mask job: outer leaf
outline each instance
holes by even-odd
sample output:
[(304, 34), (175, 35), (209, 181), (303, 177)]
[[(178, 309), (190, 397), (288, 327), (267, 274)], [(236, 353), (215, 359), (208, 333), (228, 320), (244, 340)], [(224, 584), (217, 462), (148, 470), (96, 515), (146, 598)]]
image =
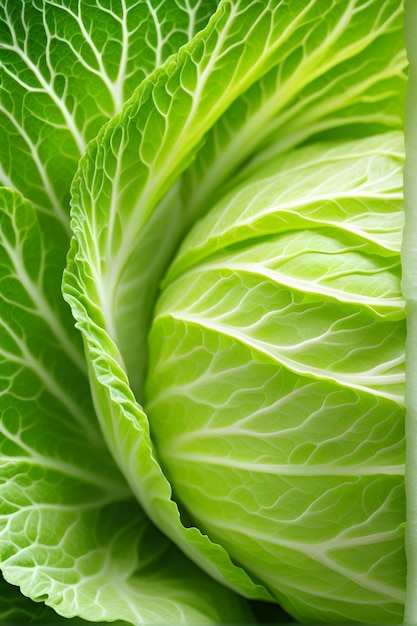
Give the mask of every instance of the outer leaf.
[[(3, 546), (7, 553), (6, 568), (8, 579), (20, 583), (32, 597), (43, 593), (66, 614), (85, 612), (90, 618), (102, 613), (113, 620), (120, 612), (132, 620), (207, 620), (204, 606), (215, 619), (228, 619), (220, 601), (216, 608), (204, 591), (207, 602), (194, 588), (200, 576), (185, 563), (183, 577), (174, 576), (158, 560), (167, 543), (151, 530), (144, 555), (145, 563), (157, 562), (162, 586), (166, 585), (166, 600), (159, 601), (160, 587), (155, 587), (159, 602), (147, 601), (138, 589), (146, 582), (150, 597), (153, 593), (148, 574), (135, 574), (137, 555), (134, 548), (125, 563), (123, 554), (105, 564), (111, 542), (107, 533), (134, 546), (139, 540), (133, 519), (143, 528), (143, 513), (132, 510), (132, 519), (120, 527), (121, 506), (110, 502), (130, 495), (108, 458), (96, 426), (83, 371), (85, 364), (74, 333), (69, 332), (69, 324), (62, 325), (59, 287), (67, 242), (53, 219), (41, 218), (41, 224), (48, 248), (45, 252), (32, 209), (18, 199), (5, 195), (8, 210), (15, 206), (16, 214), (3, 216), (3, 251), (6, 267), (2, 313), (13, 316), (4, 320), (1, 345), (4, 362), (4, 457), (2, 495), (9, 504), (3, 518)], [(115, 1), (105, 6), (84, 2), (7, 2), (1, 4), (2, 118), (3, 137), (1, 154), (3, 183), (22, 189), (40, 208), (49, 210), (66, 227), (68, 190), (80, 153), (102, 123), (116, 112), (137, 83), (204, 25), (216, 3), (207, 2), (164, 3)], [(86, 553), (76, 557), (87, 563), (92, 553), (91, 580), (63, 585), (66, 574), (78, 578), (78, 563), (71, 554), (72, 536)], [(101, 609), (94, 596), (95, 584), (117, 583), (113, 593), (129, 596), (123, 608), (107, 597)], [(108, 530), (94, 532), (102, 511), (108, 519)], [(88, 507), (73, 501), (78, 492), (93, 499)], [(36, 545), (31, 527), (37, 524), (42, 547)], [(189, 571), (191, 576), (189, 601), (183, 591)], [(55, 425), (50, 440), (41, 437), (41, 432), (50, 430), (51, 419)], [(13, 532), (26, 524), (28, 530), (17, 540)], [(54, 493), (53, 484), (61, 484), (62, 494)], [(71, 514), (74, 518), (71, 532), (67, 528)], [(233, 619), (242, 614), (232, 606)], [(199, 607), (190, 608), (197, 594)], [(33, 559), (34, 569), (28, 568), (28, 559)], [(47, 516), (51, 506), (56, 516)], [(152, 542), (159, 544), (154, 555)], [(174, 554), (168, 558), (184, 561)], [(68, 546), (61, 543), (67, 534)], [(30, 340), (24, 333), (31, 328)], [(25, 471), (30, 482), (24, 483)], [(22, 422), (16, 421), (16, 410)]]
[(125, 101), (144, 78), (204, 26), (216, 5), (216, 0), (191, 0), (165, 3), (158, 0), (114, 0), (107, 2), (60, 0), (0, 0), (0, 74), (1, 80), (0, 123), (2, 130), (0, 145), (0, 180), (7, 186), (16, 188), (35, 204), (45, 210), (52, 211), (68, 230), (69, 187), (79, 159), (89, 140), (95, 136), (101, 125), (119, 111)]
[[(69, 624), (69, 626), (87, 626), (92, 623), (78, 618), (69, 619), (61, 617), (53, 610), (42, 602), (35, 603), (22, 595), (17, 587), (12, 586), (0, 578), (0, 619), (3, 626), (15, 626), (18, 624), (52, 624), (56, 625), (61, 624)], [(113, 626), (122, 626), (127, 622), (119, 622), (113, 622)]]
[(66, 238), (53, 216), (37, 215), (32, 205), (10, 190), (1, 189), (0, 194), (1, 205), (0, 240), (1, 289), (0, 304), (1, 421), (0, 502), (0, 552), (3, 575), (8, 582), (20, 586), (23, 594), (47, 604), (66, 617), (78, 616), (90, 620), (123, 620), (130, 623), (191, 623), (245, 620), (245, 613), (238, 600), (208, 578), (185, 558), (169, 541), (158, 532), (132, 498), (131, 493), (108, 453), (100, 434), (90, 396), (79, 340), (64, 302), (58, 299), (54, 290), (62, 265)]
[(12, 587), (1, 578), (0, 587), (0, 615), (1, 623), (6, 625), (11, 624), (47, 623), (54, 622), (59, 623), (59, 616), (51, 609), (42, 603), (36, 604), (23, 596), (17, 587)]
[(170, 500), (170, 488), (153, 457), (146, 419), (129, 388), (118, 348), (107, 335), (118, 341), (112, 302), (117, 301), (116, 288), (122, 290), (128, 287), (121, 272), (136, 246), (138, 234), (149, 219), (156, 204), (185, 165), (207, 129), (233, 99), (270, 67), (278, 56), (282, 30), (291, 23), (291, 14), (281, 23), (279, 7), (276, 3), (224, 3), (206, 30), (148, 81), (144, 81), (119, 118), (114, 120), (91, 146), (74, 185), (74, 209), (72, 225), (75, 235), (65, 290), (83, 334), (91, 365), (92, 383), (108, 444), (148, 512), (164, 531), (177, 540), (188, 554), (205, 563), (210, 572), (252, 596), (268, 598), (268, 593), (233, 566), (224, 550), (214, 546), (194, 528), (186, 529), (182, 526), (175, 504)]
[(362, 2), (351, 0), (345, 2), (327, 3), (307, 3), (304, 11), (300, 11), (294, 22), (299, 24), (297, 36), (285, 42), (282, 61), (234, 102), (208, 134), (204, 147), (182, 179), (182, 200), (190, 214), (208, 210), (240, 165), (258, 153), (260, 148), (273, 144), (274, 153), (281, 153), (317, 135), (336, 138), (349, 138), (393, 128), (402, 129), (403, 119), (406, 61), (402, 37), (403, 13), (401, 0)]
[(402, 616), (405, 591), (404, 527), (405, 523), (404, 471), (404, 305), (400, 289), (400, 241), (384, 241), (386, 223), (402, 225), (402, 138), (399, 132), (335, 146), (318, 144), (272, 162), (222, 200), (186, 237), (160, 297), (151, 332), (147, 411), (158, 456), (181, 505), (204, 532), (227, 548), (232, 558), (265, 584), (289, 612), (302, 621), (361, 621), (369, 623), (397, 623)]

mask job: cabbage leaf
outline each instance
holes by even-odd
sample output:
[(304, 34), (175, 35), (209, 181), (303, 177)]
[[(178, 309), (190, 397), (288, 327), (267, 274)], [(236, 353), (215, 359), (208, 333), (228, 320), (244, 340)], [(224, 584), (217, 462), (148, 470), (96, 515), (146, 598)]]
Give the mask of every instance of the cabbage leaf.
[[(114, 463), (101, 434), (92, 401), (81, 341), (61, 292), (62, 275), (69, 243), (69, 186), (81, 154), (102, 123), (114, 114), (135, 85), (203, 25), (213, 8), (210, 3), (174, 6), (169, 9), (149, 3), (114, 3), (111, 10), (82, 3), (2, 3), (1, 22), (2, 97), (1, 104), (2, 126), (1, 156), (2, 172), (0, 239), (1, 286), (0, 299), (1, 427), (0, 495), (1, 509), (0, 548), (3, 577), (0, 614), (5, 621), (58, 621), (58, 615), (96, 621), (121, 620), (125, 623), (205, 623), (252, 619), (244, 604), (197, 569), (148, 521)], [(29, 604), (24, 595), (41, 604)]]

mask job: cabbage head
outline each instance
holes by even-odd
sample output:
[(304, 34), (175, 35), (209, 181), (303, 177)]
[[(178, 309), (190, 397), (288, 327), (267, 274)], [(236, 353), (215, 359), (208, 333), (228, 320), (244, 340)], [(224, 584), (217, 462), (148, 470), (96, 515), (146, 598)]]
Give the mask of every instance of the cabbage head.
[(249, 624), (293, 618), (302, 623), (417, 624), (417, 492), (412, 480), (417, 471), (415, 423), (417, 360), (413, 344), (417, 286), (415, 195), (417, 164), (417, 82), (414, 78), (417, 2), (396, 0), (99, 0), (0, 0), (0, 267), (0, 567), (0, 619), (11, 621), (140, 624)]

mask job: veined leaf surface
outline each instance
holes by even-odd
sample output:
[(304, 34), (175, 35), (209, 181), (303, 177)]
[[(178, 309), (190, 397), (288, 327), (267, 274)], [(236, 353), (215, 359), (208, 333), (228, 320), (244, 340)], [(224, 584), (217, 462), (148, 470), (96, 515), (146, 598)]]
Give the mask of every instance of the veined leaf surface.
[(68, 212), (70, 184), (86, 146), (105, 122), (116, 114), (141, 81), (205, 25), (216, 6), (215, 0), (195, 0), (164, 3), (157, 0), (113, 0), (107, 3), (64, 0), (0, 0), (0, 75), (1, 83), (0, 116), (1, 133), (0, 150), (0, 180), (4, 185), (18, 190), (42, 210), (52, 211), (68, 233)]
[(158, 532), (133, 499), (132, 494), (108, 452), (99, 430), (90, 395), (79, 337), (72, 325), (69, 311), (63, 300), (57, 300), (54, 287), (61, 270), (65, 236), (52, 215), (38, 214), (31, 204), (12, 190), (1, 189), (0, 260), (2, 271), (0, 304), (1, 318), (0, 352), (1, 378), (0, 545), (2, 573), (8, 582), (20, 586), (22, 593), (37, 601), (43, 601), (65, 617), (79, 616), (88, 620), (123, 620), (130, 623), (199, 623), (246, 619), (245, 611), (238, 601), (195, 567), (164, 537)]
[[(378, 522), (389, 517), (393, 524), (369, 552), (363, 571), (353, 573), (353, 564), (344, 561), (330, 587), (330, 598), (323, 592), (333, 567), (312, 557), (310, 573), (315, 580), (321, 567), (326, 573), (310, 594), (307, 581), (290, 588), (281, 575), (268, 574), (271, 563), (249, 564), (244, 548), (249, 532), (232, 541), (224, 544), (221, 531), (210, 525), (192, 504), (199, 485), (187, 492), (187, 465), (182, 465), (179, 479), (169, 447), (160, 442), (155, 450), (143, 405), (143, 377), (148, 356), (145, 342), (159, 281), (182, 236), (196, 217), (206, 212), (224, 182), (223, 172), (207, 177), (197, 160), (210, 148), (212, 130), (258, 85), (276, 85), (273, 79), (298, 65), (297, 56), (302, 56), (300, 98), (308, 93), (308, 44), (325, 39), (320, 59), (333, 52), (333, 42), (322, 22), (319, 2), (229, 2), (224, 0), (205, 30), (144, 82), (118, 116), (104, 128), (83, 159), (73, 185), (72, 227), (75, 233), (63, 288), (83, 335), (95, 401), (107, 443), (137, 497), (156, 524), (210, 574), (249, 597), (267, 599), (274, 595), (304, 619), (372, 619), (393, 623), (402, 616), (405, 584), (403, 462), (404, 309), (399, 286), (399, 245), (401, 229), (401, 187), (402, 145), (390, 135), (387, 159), (373, 168), (372, 153), (384, 153), (386, 136), (375, 137), (373, 148), (367, 142), (348, 145), (359, 153), (344, 163), (351, 170), (356, 156), (365, 167), (339, 197), (338, 177), (331, 175), (343, 166), (346, 135), (329, 132), (341, 152), (323, 164), (323, 187), (309, 203), (301, 187), (301, 202), (288, 206), (281, 233), (269, 228), (281, 219), (278, 211), (248, 203), (260, 215), (255, 229), (248, 219), (254, 240), (263, 226), (271, 244), (290, 228), (306, 232), (310, 240), (304, 266), (314, 257), (313, 288), (305, 296), (294, 263), (292, 269), (284, 251), (299, 255), (303, 246), (290, 233), (284, 246), (282, 273), (276, 268), (277, 258), (264, 247), (256, 246), (255, 260), (236, 254), (244, 268), (222, 268), (221, 263), (233, 263), (219, 241), (220, 259), (203, 257), (209, 269), (199, 283), (190, 281), (183, 290), (191, 299), (194, 288), (197, 299), (189, 305), (193, 338), (187, 343), (188, 329), (183, 323), (161, 325), (154, 333), (155, 359), (151, 364), (147, 405), (152, 413), (151, 434), (164, 427), (165, 404), (159, 419), (154, 396), (179, 392), (172, 406), (180, 406), (188, 381), (174, 382), (177, 356), (185, 378), (196, 376), (233, 345), (228, 336), (239, 338), (236, 359), (256, 366), (288, 369), (285, 397), (314, 370), (315, 390), (320, 398), (341, 386), (349, 397), (336, 400), (337, 411), (352, 407), (352, 424), (363, 424), (361, 410), (373, 421), (383, 406), (385, 434), (375, 436), (382, 450), (395, 448), (387, 453), (381, 478), (356, 476), (342, 483), (359, 502), (363, 493), (369, 493), (374, 510), (366, 503), (355, 523), (366, 537), (367, 513)], [(283, 105), (278, 98), (242, 114), (243, 130), (237, 145), (245, 145), (246, 129), (251, 141), (226, 171), (227, 175), (252, 156), (241, 176), (249, 176), (271, 156), (335, 126), (345, 85), (336, 75), (342, 66), (352, 84), (352, 107), (376, 93), (374, 70), (378, 65), (382, 91), (376, 95), (390, 113), (368, 129), (369, 133), (402, 126), (400, 85), (404, 85), (404, 53), (401, 46), (401, 3), (336, 2), (334, 15), (339, 27), (338, 58), (327, 66), (334, 90), (328, 109), (317, 93), (314, 121), (304, 109), (309, 128), (298, 133), (295, 117), (287, 135), (281, 111), (288, 113), (298, 97), (283, 81)], [(190, 177), (208, 185), (210, 193), (193, 205), (196, 187), (177, 180), (195, 158), (201, 173)], [(262, 302), (274, 303), (278, 274), (286, 276), (287, 288), (278, 290), (283, 299), (270, 315), (261, 305), (256, 313), (245, 293), (254, 291)], [(288, 314), (289, 336), (281, 332), (279, 346), (286, 344), (286, 355), (276, 364), (277, 337), (270, 337), (280, 313)], [(196, 341), (200, 319), (195, 319), (200, 299), (208, 317), (221, 318), (222, 328), (205, 328)], [(233, 220), (226, 246), (233, 256), (239, 249), (239, 228)], [(377, 61), (379, 45), (393, 39), (392, 55)], [(327, 279), (318, 277), (326, 262), (322, 255), (332, 255), (333, 267)], [(323, 489), (339, 499), (340, 474)], [(324, 323), (314, 336), (308, 324), (309, 316), (317, 320), (324, 311)], [(265, 128), (258, 132), (256, 111), (266, 112), (270, 103)], [(266, 254), (262, 272), (246, 266)], [(339, 250), (326, 251), (334, 235), (341, 238)], [(326, 510), (329, 504), (311, 490), (310, 496), (319, 500), (318, 511)], [(198, 346), (197, 369), (193, 372), (192, 345)], [(319, 176), (319, 170), (301, 171), (298, 178)], [(239, 177), (228, 181), (228, 190), (239, 190)], [(371, 446), (354, 463), (355, 468), (369, 457)], [(378, 273), (389, 282), (385, 292), (379, 288)], [(341, 589), (346, 583), (353, 593), (345, 602)], [(348, 455), (355, 457), (359, 439), (353, 439)], [(375, 56), (376, 65), (361, 63), (368, 53)], [(265, 138), (272, 128), (272, 143), (263, 153)], [(331, 174), (327, 195), (337, 197), (332, 203), (325, 193), (328, 170)], [(187, 415), (185, 430), (191, 426), (195, 407)], [(357, 358), (362, 349), (366, 364), (360, 369)], [(371, 340), (368, 349), (358, 348), (364, 337)], [(298, 335), (293, 319), (305, 320)], [(216, 364), (214, 371), (228, 372), (226, 364)], [(214, 471), (210, 483), (214, 490), (219, 481)], [(387, 549), (387, 563), (380, 562), (381, 550)], [(347, 497), (340, 506), (347, 511), (352, 500)], [(198, 404), (198, 420), (208, 416)], [(396, 571), (393, 580), (386, 581), (386, 571)], [(274, 495), (275, 484), (269, 483), (264, 489)], [(359, 58), (363, 72), (352, 70)], [(320, 162), (317, 145), (310, 154)], [(368, 37), (372, 14), (375, 33)], [(384, 216), (384, 228), (378, 228), (378, 216)], [(240, 376), (232, 371), (232, 389)], [(360, 112), (354, 130), (360, 135)], [(189, 467), (198, 474), (198, 460)], [(358, 341), (350, 352), (350, 337)], [(312, 83), (326, 78), (314, 74)], [(263, 545), (261, 560), (270, 549)], [(223, 399), (227, 406), (234, 391)], [(325, 401), (316, 407), (328, 411)], [(132, 319), (137, 326), (137, 334), (132, 332)], [(285, 192), (274, 189), (276, 199)], [(250, 130), (251, 112), (256, 123)]]

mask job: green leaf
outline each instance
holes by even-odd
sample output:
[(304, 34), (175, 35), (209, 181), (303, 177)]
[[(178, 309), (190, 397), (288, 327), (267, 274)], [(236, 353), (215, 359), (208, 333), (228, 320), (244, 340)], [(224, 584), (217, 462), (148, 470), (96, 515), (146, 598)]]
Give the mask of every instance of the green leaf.
[(151, 332), (146, 408), (159, 460), (174, 489), (177, 500), (200, 529), (227, 549), (233, 560), (264, 583), (286, 610), (302, 621), (359, 621), (396, 624), (402, 616), (405, 595), (404, 392), (405, 311), (401, 293), (400, 238), (384, 240), (387, 222), (400, 235), (402, 224), (402, 136), (398, 132), (334, 146), (319, 144), (292, 152), (291, 157), (275, 158), (218, 203), (186, 236), (157, 305)]
[(192, 564), (154, 527), (134, 500), (130, 491), (108, 452), (99, 430), (89, 391), (79, 336), (73, 327), (70, 313), (63, 300), (56, 297), (55, 286), (62, 267), (66, 236), (53, 216), (37, 213), (31, 204), (15, 192), (3, 188), (0, 192), (1, 211), (0, 234), (0, 265), (2, 269), (0, 304), (1, 424), (0, 459), (0, 552), (2, 572), (8, 583), (19, 586), (23, 594), (38, 602), (42, 601), (63, 616), (96, 621), (123, 620), (130, 623), (203, 623), (247, 620), (245, 609), (238, 599), (212, 581)]
[(2, 137), (0, 144), (0, 179), (4, 185), (17, 189), (37, 206), (54, 213), (68, 231), (69, 188), (79, 160), (89, 140), (94, 138), (102, 124), (116, 114), (141, 81), (205, 25), (216, 5), (216, 0), (162, 3), (158, 0), (115, 0), (105, 3), (93, 3), (88, 0), (73, 2), (69, 0), (0, 0), (0, 77), (1, 81), (0, 118)]
[[(235, 97), (268, 69), (278, 54), (281, 27), (278, 7), (256, 3), (236, 3), (224, 2), (207, 28), (140, 87), (119, 116), (104, 129), (83, 160), (73, 188), (74, 207), (72, 225), (75, 234), (64, 289), (84, 338), (91, 366), (91, 380), (103, 430), (107, 436), (107, 442), (119, 465), (123, 468), (135, 494), (160, 528), (179, 543), (182, 549), (221, 581), (238, 588), (250, 597), (269, 598), (269, 593), (233, 564), (223, 548), (213, 545), (196, 528), (183, 528), (175, 503), (170, 500), (170, 488), (153, 456), (146, 418), (129, 388), (118, 343), (118, 328), (123, 327), (123, 315), (114, 316), (113, 303), (117, 302), (116, 287), (120, 292), (131, 287), (121, 273), (137, 245), (137, 236), (150, 218), (154, 207), (189, 160), (191, 151), (197, 147), (205, 131)], [(129, 294), (132, 301), (136, 292), (135, 287)]]
[(200, 573), (153, 528), (131, 498), (131, 494), (109, 456), (97, 424), (85, 373), (87, 368), (78, 337), (60, 293), (61, 274), (67, 249), (67, 209), (69, 185), (82, 151), (104, 121), (113, 115), (142, 79), (204, 26), (216, 3), (113, 2), (107, 7), (86, 2), (2, 2), (0, 28), (2, 96), (0, 108), (3, 133), (0, 152), (2, 183), (22, 190), (42, 211), (36, 214), (30, 204), (8, 191), (2, 192), (2, 298), (1, 302), (2, 414), (2, 443), (1, 496), (3, 504), (1, 530), (2, 567), (8, 581), (18, 585), (34, 599), (42, 599), (65, 615), (81, 615), (89, 619), (125, 619), (131, 621), (182, 622), (245, 620), (244, 606)]
[[(52, 609), (41, 602), (36, 603), (21, 594), (18, 588), (9, 584), (0, 576), (0, 618), (3, 626), (15, 626), (18, 624), (49, 624), (53, 625), (68, 624), (71, 626), (86, 626), (92, 623), (78, 618), (74, 618), (70, 619), (61, 617)], [(116, 626), (125, 626), (126, 622), (117, 621), (112, 623)]]
[(52, 622), (59, 623), (59, 617), (54, 611), (47, 607), (42, 603), (34, 603), (20, 593), (19, 588), (11, 586), (1, 577), (0, 580), (0, 618), (3, 625), (14, 624), (42, 623), (46, 624)]
[(403, 23), (403, 9), (401, 0), (390, 0), (381, 6), (380, 2), (338, 2), (326, 5), (316, 2), (308, 3), (301, 9), (294, 2), (280, 20), (291, 19), (282, 42), (280, 62), (235, 101), (208, 133), (204, 146), (182, 180), (182, 199), (190, 215), (209, 210), (238, 168), (249, 158), (259, 159), (259, 150), (265, 150), (272, 143), (274, 153), (279, 154), (303, 142), (321, 137), (341, 139), (372, 134), (394, 128), (401, 130), (403, 126), (404, 94), (406, 83), (406, 61), (402, 35)]
[(370, 137), (362, 142), (340, 142), (314, 145), (282, 156), (273, 152), (234, 178), (233, 188), (217, 204), (204, 219), (196, 223), (170, 267), (164, 280), (164, 285), (194, 264), (201, 258), (216, 257), (224, 248), (233, 246), (231, 252), (248, 245), (244, 242), (262, 242), (272, 231), (276, 234), (293, 230), (301, 233), (305, 230), (338, 229), (346, 238), (358, 236), (369, 252), (384, 256), (398, 256), (401, 245), (404, 220), (402, 209), (402, 171), (404, 160), (404, 148), (401, 133), (396, 132)]

